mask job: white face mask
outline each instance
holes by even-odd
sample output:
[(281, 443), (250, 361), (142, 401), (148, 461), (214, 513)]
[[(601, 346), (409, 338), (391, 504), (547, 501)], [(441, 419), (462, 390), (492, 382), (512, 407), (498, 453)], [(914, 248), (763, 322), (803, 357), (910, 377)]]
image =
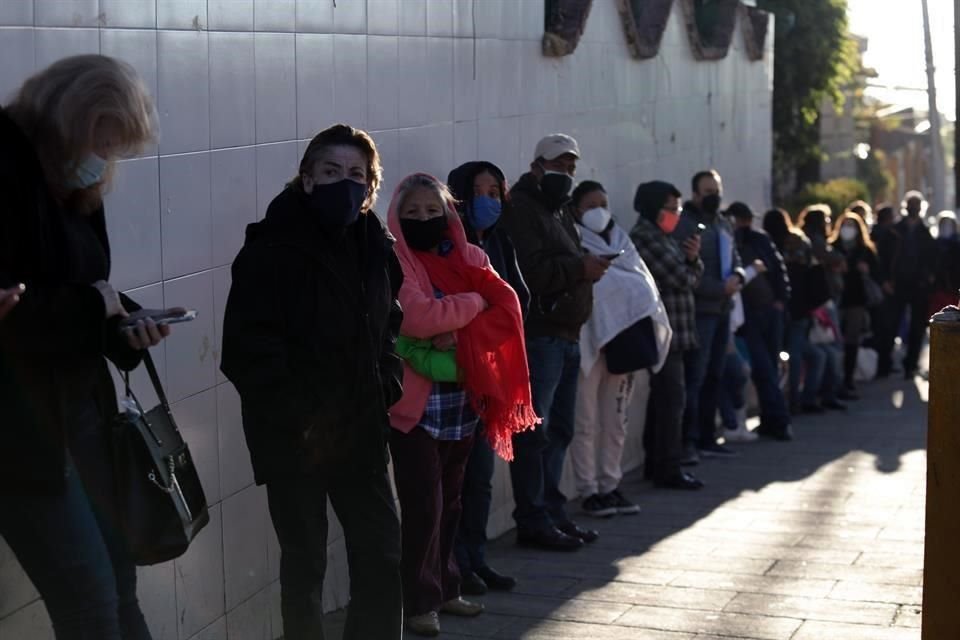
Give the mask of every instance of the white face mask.
[(590, 209), (582, 214), (581, 221), (585, 227), (596, 233), (600, 233), (604, 231), (610, 223), (611, 217), (611, 213), (605, 208), (598, 207)]
[(848, 242), (852, 242), (856, 240), (859, 234), (858, 230), (856, 228), (849, 226), (842, 226), (840, 232), (840, 237), (843, 241)]
[(74, 175), (70, 180), (68, 186), (79, 189), (84, 189), (92, 186), (102, 181), (103, 176), (107, 168), (108, 162), (95, 153), (91, 153), (83, 160), (77, 168)]

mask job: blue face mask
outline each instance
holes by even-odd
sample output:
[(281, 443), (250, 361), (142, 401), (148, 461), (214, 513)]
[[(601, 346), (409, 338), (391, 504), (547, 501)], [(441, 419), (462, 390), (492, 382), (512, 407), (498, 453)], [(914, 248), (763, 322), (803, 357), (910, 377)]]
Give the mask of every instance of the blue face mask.
[(501, 214), (501, 202), (491, 197), (478, 195), (474, 197), (471, 209), (468, 214), (468, 220), (470, 224), (475, 230), (484, 231), (493, 226), (497, 221)]
[(102, 181), (108, 162), (96, 154), (91, 153), (82, 161), (76, 169), (74, 175), (69, 181), (68, 186), (78, 189), (86, 189)]

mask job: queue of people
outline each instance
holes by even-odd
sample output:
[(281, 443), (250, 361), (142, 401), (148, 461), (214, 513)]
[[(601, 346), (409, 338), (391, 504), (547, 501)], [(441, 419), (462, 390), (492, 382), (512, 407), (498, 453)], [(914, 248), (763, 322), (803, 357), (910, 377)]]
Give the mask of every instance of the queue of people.
[[(899, 333), (907, 335), (906, 375), (917, 369), (926, 314), (939, 293), (956, 289), (960, 254), (955, 216), (940, 215), (936, 241), (921, 220), (922, 196), (907, 194), (904, 220), (883, 208), (871, 233), (868, 206), (857, 202), (834, 221), (823, 205), (804, 210), (796, 226), (784, 210), (768, 211), (760, 222), (743, 202), (723, 208), (723, 180), (715, 170), (695, 174), (688, 202), (672, 183), (648, 180), (635, 189), (633, 229), (620, 226), (602, 182), (574, 182), (581, 148), (569, 134), (548, 134), (532, 150), (529, 169), (511, 188), (501, 168), (482, 160), (452, 168), (446, 181), (416, 172), (399, 181), (383, 222), (375, 211), (383, 170), (376, 144), (365, 131), (339, 123), (316, 134), (305, 150), (297, 173), (272, 200), (262, 220), (250, 225), (234, 264), (224, 320), (221, 368), (241, 397), (243, 426), (257, 485), (263, 485), (281, 553), (279, 570), (284, 638), (323, 638), (321, 597), (327, 562), (328, 499), (343, 527), (351, 576), (345, 639), (398, 639), (404, 627), (421, 636), (439, 635), (442, 615), (477, 617), (484, 606), (466, 597), (515, 587), (517, 580), (488, 565), (485, 550), (495, 456), (510, 462), (517, 544), (539, 550), (574, 552), (598, 540), (599, 532), (578, 523), (560, 484), (569, 449), (581, 516), (599, 518), (637, 514), (642, 508), (619, 489), (632, 400), (641, 386), (649, 390), (643, 438), (646, 476), (660, 489), (694, 491), (704, 484), (688, 470), (703, 458), (735, 458), (733, 443), (792, 439), (792, 414), (845, 408), (839, 400), (856, 398), (857, 355), (867, 343), (880, 352), (880, 377), (892, 372), (892, 343)], [(0, 115), (5, 144), (0, 176), (10, 203), (0, 217), (0, 379), (8, 462), (0, 467), (1, 534), (44, 599), (58, 639), (150, 640), (136, 596), (136, 570), (114, 514), (112, 456), (104, 429), (117, 404), (107, 363), (129, 372), (172, 331), (146, 317), (121, 325), (140, 306), (110, 286), (110, 253), (102, 202), (114, 162), (155, 139), (153, 105), (134, 69), (110, 57), (91, 55), (64, 59), (28, 80)], [(744, 388), (748, 371), (758, 392), (760, 427), (747, 430)], [(785, 385), (782, 350), (790, 354)]]

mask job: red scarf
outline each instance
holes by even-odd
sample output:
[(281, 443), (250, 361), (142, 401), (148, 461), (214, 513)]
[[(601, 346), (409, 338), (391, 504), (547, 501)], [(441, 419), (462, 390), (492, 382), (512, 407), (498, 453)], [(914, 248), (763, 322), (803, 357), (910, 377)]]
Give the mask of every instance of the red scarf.
[(521, 311), (517, 296), (513, 289), (489, 269), (467, 265), (460, 250), (456, 249), (444, 257), (425, 252), (416, 252), (416, 256), (426, 268), (431, 283), (447, 295), (476, 291), (490, 306), (465, 327), (457, 331), (456, 359), (464, 378), (463, 382), (473, 407), (483, 422), (488, 440), (496, 453), (509, 462), (513, 459), (512, 436), (541, 423), (533, 409)]

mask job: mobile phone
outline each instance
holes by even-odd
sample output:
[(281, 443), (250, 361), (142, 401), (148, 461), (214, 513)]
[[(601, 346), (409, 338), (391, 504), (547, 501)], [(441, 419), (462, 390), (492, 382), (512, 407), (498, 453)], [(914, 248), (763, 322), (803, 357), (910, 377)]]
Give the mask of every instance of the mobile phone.
[(120, 326), (121, 330), (133, 327), (139, 320), (151, 319), (159, 326), (174, 324), (192, 321), (198, 317), (198, 313), (196, 310), (181, 308), (169, 308), (171, 309), (158, 310), (143, 309), (132, 313), (122, 321)]
[(701, 223), (698, 223), (694, 231), (694, 234), (698, 236), (702, 234), (706, 229), (705, 225)]
[(620, 250), (619, 252), (611, 254), (602, 254), (597, 257), (599, 257), (609, 261), (611, 261), (621, 256), (625, 253), (625, 250)]

